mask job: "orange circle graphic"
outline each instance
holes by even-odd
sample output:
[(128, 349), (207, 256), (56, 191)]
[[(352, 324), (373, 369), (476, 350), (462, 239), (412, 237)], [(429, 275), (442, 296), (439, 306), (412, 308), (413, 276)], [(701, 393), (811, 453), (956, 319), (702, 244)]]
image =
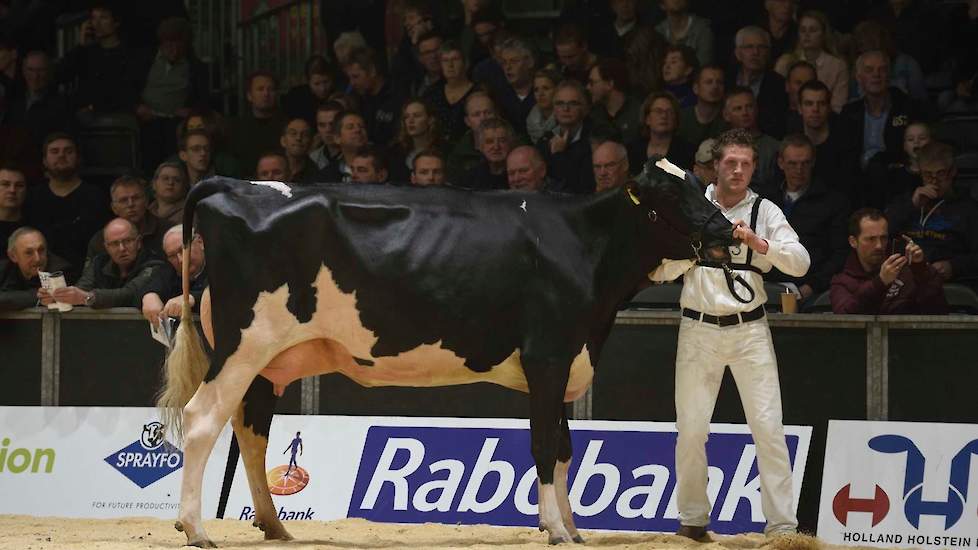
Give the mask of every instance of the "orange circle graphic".
[[(270, 492), (274, 495), (285, 496), (297, 493), (304, 489), (310, 481), (310, 477), (307, 471), (301, 467), (295, 466), (289, 471), (288, 465), (280, 465), (270, 470), (265, 474)], [(289, 472), (287, 476), (285, 472)]]

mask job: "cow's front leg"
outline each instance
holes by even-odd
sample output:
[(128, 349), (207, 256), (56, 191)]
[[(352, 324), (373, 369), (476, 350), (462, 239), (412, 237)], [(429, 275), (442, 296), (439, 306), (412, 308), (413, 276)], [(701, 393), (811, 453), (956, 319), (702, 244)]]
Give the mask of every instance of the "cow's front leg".
[(240, 448), (255, 509), (254, 525), (263, 531), (265, 540), (294, 540), (283, 525), (276, 512), (269, 489), (265, 471), (265, 462), (270, 426), (276, 400), (272, 383), (262, 376), (256, 376), (249, 387), (238, 410), (232, 418), (232, 423)]
[(557, 460), (554, 470), (554, 483), (558, 506), (563, 524), (575, 543), (581, 543), (585, 542), (575, 526), (572, 509), (569, 501), (568, 480), (568, 475), (572, 457), (572, 445), (568, 423), (567, 412), (568, 404), (563, 404), (559, 430), (559, 439), (557, 451)]
[(554, 471), (557, 459), (562, 402), (569, 374), (570, 361), (530, 361), (524, 358), (522, 362), (529, 389), (530, 407), (531, 451), (536, 464), (539, 484), (539, 523), (541, 530), (546, 530), (549, 534), (549, 543), (554, 544), (570, 542), (574, 539), (564, 526), (554, 482)]

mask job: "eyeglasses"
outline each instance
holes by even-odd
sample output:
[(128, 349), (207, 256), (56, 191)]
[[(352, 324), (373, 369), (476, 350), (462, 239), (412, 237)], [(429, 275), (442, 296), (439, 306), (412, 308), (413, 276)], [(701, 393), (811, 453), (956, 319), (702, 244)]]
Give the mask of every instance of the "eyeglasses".
[(939, 180), (944, 180), (951, 173), (951, 169), (947, 168), (934, 171), (921, 170), (920, 175), (923, 180), (928, 180), (932, 181)]
[(117, 249), (130, 248), (134, 246), (138, 239), (133, 237), (126, 237), (128, 238), (121, 239), (114, 241), (110, 241), (105, 243), (105, 247), (108, 249)]
[(584, 104), (580, 101), (572, 100), (574, 101), (555, 101), (554, 106), (559, 109), (566, 109), (579, 108)]

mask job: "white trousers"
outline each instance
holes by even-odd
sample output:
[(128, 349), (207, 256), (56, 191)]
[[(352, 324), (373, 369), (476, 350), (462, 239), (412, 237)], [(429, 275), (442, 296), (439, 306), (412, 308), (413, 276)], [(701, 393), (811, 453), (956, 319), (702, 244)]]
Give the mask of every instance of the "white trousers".
[(707, 463), (705, 446), (709, 433), (709, 425), (723, 377), (725, 366), (729, 366), (734, 377), (756, 447), (762, 499), (762, 509), (767, 522), (765, 533), (796, 530), (797, 521), (794, 509), (791, 470), (782, 421), (782, 407), (776, 358), (769, 328), (766, 319), (723, 328), (683, 317), (681, 321), (678, 343), (676, 371), (676, 403), (678, 438), (676, 452), (678, 503), (681, 525), (706, 526), (710, 522), (711, 506), (707, 494)]

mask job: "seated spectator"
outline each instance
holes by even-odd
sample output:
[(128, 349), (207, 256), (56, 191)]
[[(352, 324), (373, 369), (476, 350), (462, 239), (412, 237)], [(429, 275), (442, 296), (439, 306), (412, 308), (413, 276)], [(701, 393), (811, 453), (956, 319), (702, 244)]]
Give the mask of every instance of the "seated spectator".
[(556, 126), (556, 120), (554, 116), (553, 99), (556, 87), (560, 80), (559, 74), (549, 68), (536, 71), (533, 81), (533, 93), (535, 100), (535, 104), (528, 115), (526, 121), (527, 134), (532, 144), (536, 143), (545, 135), (551, 132)]
[(320, 145), (309, 153), (309, 157), (320, 171), (325, 169), (329, 166), (338, 162), (341, 154), (334, 129), (336, 116), (345, 109), (343, 105), (335, 101), (328, 101), (317, 108), (315, 113), (316, 129)]
[(716, 183), (717, 175), (712, 152), (716, 141), (713, 137), (703, 141), (699, 146), (695, 154), (692, 168), (692, 172), (699, 182), (704, 192), (709, 185)]
[(789, 128), (793, 131), (799, 131), (795, 127), (800, 120), (800, 131), (816, 146), (814, 172), (815, 176), (832, 188), (846, 195), (851, 204), (859, 206), (864, 203), (862, 186), (857, 184), (859, 146), (854, 139), (850, 121), (831, 110), (831, 92), (825, 84), (817, 80), (812, 80), (802, 85), (799, 91), (799, 102), (800, 116), (792, 119)]
[(448, 181), (457, 182), (462, 181), (466, 174), (484, 158), (475, 146), (474, 133), (483, 120), (497, 116), (498, 112), (494, 103), (488, 94), (482, 91), (473, 92), (466, 100), (464, 123), (469, 129), (456, 143), (448, 158)]
[(685, 45), (693, 49), (701, 66), (713, 63), (714, 47), (714, 37), (709, 20), (689, 13), (687, 0), (660, 0), (659, 3), (667, 18), (656, 25), (655, 30), (671, 44)]
[(230, 177), (240, 177), (246, 175), (242, 170), (238, 160), (226, 149), (227, 133), (223, 117), (210, 109), (205, 110), (193, 110), (189, 116), (177, 126), (177, 136), (178, 155), (168, 160), (179, 160), (179, 151), (183, 151), (183, 140), (188, 133), (196, 130), (205, 132), (208, 137), (209, 149), (209, 161), (208, 166), (212, 166), (214, 173)]
[(400, 111), (400, 130), (394, 144), (387, 152), (391, 163), (390, 168), (390, 176), (392, 181), (405, 184), (409, 179), (415, 156), (425, 150), (442, 148), (442, 132), (432, 108), (423, 100), (419, 98), (407, 100)]
[(626, 46), (640, 29), (646, 25), (643, 16), (639, 11), (637, 0), (610, 0), (608, 3), (614, 18), (607, 23), (591, 30), (590, 35), (591, 49), (600, 56), (623, 59)]
[[(489, 32), (487, 41), (485, 45), (490, 54), (477, 62), (470, 60), (471, 72), (471, 79), (482, 89), (488, 92), (493, 98), (497, 99), (503, 96), (508, 84), (503, 66), (501, 45), (516, 36), (503, 26), (489, 27), (493, 31)], [(479, 21), (477, 25), (484, 25), (489, 22)], [(481, 17), (482, 11), (476, 17)]]
[(404, 99), (403, 91), (395, 89), (382, 73), (382, 67), (378, 64), (375, 53), (370, 48), (352, 52), (343, 67), (351, 86), (360, 102), (360, 112), (367, 125), (367, 132), (375, 144), (387, 146), (395, 136), (398, 122), (397, 118)]
[(386, 183), (389, 177), (388, 160), (381, 150), (375, 146), (367, 145), (359, 149), (356, 153), (351, 164), (352, 178), (352, 182), (361, 183)]
[(629, 180), (629, 163), (627, 151), (621, 143), (611, 141), (607, 141), (596, 147), (592, 155), (592, 162), (596, 184), (596, 193), (622, 186)]
[(629, 143), (639, 137), (641, 129), (640, 111), (641, 107), (640, 103), (628, 94), (630, 83), (626, 66), (621, 61), (614, 59), (602, 59), (591, 69), (587, 83), (593, 105), (589, 117), (593, 128), (603, 128), (614, 129), (623, 143)]
[(895, 250), (891, 245), (887, 219), (879, 210), (866, 208), (854, 212), (849, 220), (849, 244), (852, 249), (842, 271), (832, 278), (830, 295), (833, 312), (837, 314), (925, 314), (940, 315), (949, 313), (949, 309), (944, 296), (941, 275), (926, 261), (924, 252), (918, 243), (906, 243), (906, 250)]
[(80, 161), (76, 141), (67, 134), (56, 133), (48, 136), (42, 148), (44, 168), (48, 176), (48, 182), (30, 187), (26, 206), (27, 219), (45, 235), (49, 250), (74, 266), (83, 266), (89, 241), (109, 216), (107, 193), (99, 187), (83, 182), (79, 175)]
[(795, 18), (798, 0), (765, 0), (764, 5), (765, 15), (759, 25), (771, 35), (771, 59), (777, 60), (785, 53), (795, 50), (798, 37), (798, 27)]
[(309, 156), (313, 141), (313, 134), (312, 127), (305, 118), (292, 118), (283, 128), (279, 143), (288, 161), (288, 170), (284, 181), (300, 184), (316, 183), (319, 170)]
[(906, 128), (904, 134), (902, 154), (893, 161), (888, 163), (878, 162), (871, 162), (867, 168), (868, 192), (866, 203), (879, 209), (885, 208), (900, 196), (911, 193), (923, 183), (920, 174), (918, 159), (920, 149), (932, 141), (932, 130), (928, 124), (921, 122), (912, 122)]
[(653, 91), (658, 91), (663, 87), (662, 72), (666, 48), (670, 45), (661, 35), (650, 27), (641, 27), (635, 31), (629, 42), (626, 44), (624, 60), (628, 68), (633, 94), (637, 97), (644, 97)]
[(749, 88), (737, 87), (730, 90), (724, 102), (723, 118), (730, 128), (747, 130), (751, 132), (757, 152), (756, 168), (750, 184), (757, 189), (770, 184), (777, 177), (776, 173), (777, 167), (776, 163), (779, 149), (779, 141), (761, 132), (757, 125), (756, 108), (756, 101), (753, 94)]
[(352, 163), (357, 151), (368, 143), (368, 138), (366, 130), (366, 124), (359, 112), (347, 111), (336, 115), (335, 120), (334, 132), (336, 136), (336, 141), (340, 151), (339, 161), (328, 166), (320, 174), (321, 179), (326, 182), (348, 182), (352, 180)]
[(518, 134), (523, 135), (527, 133), (525, 125), (527, 118), (535, 104), (535, 97), (533, 93), (533, 81), (536, 62), (535, 57), (530, 47), (520, 38), (511, 38), (499, 44), (500, 60), (506, 79), (506, 86), (501, 89), (498, 97), (500, 113), (513, 127)]
[[(148, 199), (146, 191), (146, 182), (141, 178), (129, 176), (123, 176), (116, 179), (110, 186), (111, 208), (114, 215), (127, 220), (136, 227), (139, 234), (142, 248), (151, 255), (158, 258), (162, 258), (162, 236), (171, 224), (164, 222), (148, 211)], [(89, 242), (86, 257), (86, 262), (96, 255), (106, 251), (103, 242), (103, 232), (95, 232)]]
[(506, 160), (509, 153), (516, 144), (513, 128), (505, 120), (496, 118), (489, 118), (482, 121), (476, 132), (476, 142), (484, 159), (469, 171), (464, 179), (454, 184), (466, 188), (481, 190), (506, 189), (508, 185), (506, 169)]
[(417, 97), (422, 97), (430, 91), (440, 87), (442, 76), (439, 53), (444, 40), (442, 36), (433, 30), (429, 30), (414, 37), (411, 49), (412, 63), (415, 67), (415, 70), (400, 76), (399, 87), (411, 95)]
[(796, 50), (782, 55), (775, 65), (775, 71), (785, 77), (788, 69), (795, 61), (804, 60), (816, 67), (818, 79), (827, 85), (832, 92), (832, 110), (840, 113), (848, 98), (848, 69), (845, 61), (836, 55), (833, 31), (826, 16), (819, 11), (808, 10), (799, 17), (799, 38)]
[(507, 176), (509, 188), (513, 190), (528, 191), (541, 191), (549, 187), (550, 182), (547, 177), (547, 167), (546, 163), (538, 150), (529, 146), (520, 146), (513, 149), (507, 157)]
[[(978, 75), (978, 70), (961, 68), (952, 72), (951, 76), (952, 82), (952, 88), (941, 93), (938, 98), (938, 107), (942, 113), (978, 113)], [(974, 23), (977, 28), (978, 23)]]
[[(182, 239), (182, 225), (175, 225), (167, 231), (163, 239), (163, 251), (167, 261), (154, 271), (153, 276), (143, 289), (144, 293), (141, 298), (141, 309), (144, 319), (157, 326), (162, 316), (179, 318), (182, 310), (182, 265), (184, 250)], [(195, 234), (190, 247), (189, 269), (190, 273), (190, 287), (189, 300), (194, 311), (199, 311), (202, 295), (207, 286), (207, 280), (203, 241), (199, 234)]]
[(490, 56), (492, 43), (492, 38), (496, 31), (502, 29), (505, 25), (502, 13), (491, 5), (490, 0), (471, 0), (462, 3), (464, 10), (464, 25), (459, 36), (459, 42), (462, 47), (465, 57), (473, 67)]
[[(817, 75), (815, 67), (806, 61), (797, 61), (790, 66), (785, 77), (785, 88), (788, 101), (788, 106), (789, 116), (791, 113), (800, 114), (799, 101), (799, 95), (801, 87), (807, 82), (817, 80)], [(787, 128), (787, 131), (792, 132), (791, 128)], [(828, 95), (831, 96), (831, 90)]]
[(443, 185), (446, 183), (445, 178), (445, 159), (439, 151), (427, 150), (415, 156), (411, 176), (411, 183), (416, 186)]
[(718, 135), (725, 127), (722, 115), (725, 89), (723, 68), (714, 65), (700, 67), (693, 79), (693, 92), (697, 99), (695, 105), (681, 109), (678, 136), (688, 143), (699, 143), (708, 138)]
[(587, 81), (590, 70), (598, 61), (597, 56), (589, 50), (585, 32), (581, 27), (573, 23), (563, 23), (554, 33), (554, 49), (558, 62), (558, 70), (565, 79), (570, 78), (582, 83)]
[(26, 179), (22, 170), (14, 165), (8, 164), (0, 164), (0, 245), (6, 244), (9, 237), (18, 228), (26, 225), (26, 218), (24, 210), (24, 205), (27, 195)]
[(693, 92), (692, 83), (692, 77), (698, 67), (698, 63), (694, 51), (686, 46), (671, 45), (666, 48), (662, 70), (662, 74), (665, 90), (673, 94), (679, 102), (681, 108), (686, 108), (695, 105), (697, 98)]
[(956, 195), (953, 191), (953, 185), (957, 172), (951, 147), (939, 142), (931, 142), (918, 152), (918, 162), (923, 185), (894, 201), (887, 210), (887, 217), (890, 221), (891, 235), (906, 235), (922, 248), (927, 260), (945, 282), (973, 280), (978, 273), (978, 207), (971, 198)]
[(189, 187), (192, 187), (202, 180), (215, 175), (216, 171), (213, 161), (213, 154), (211, 137), (205, 130), (189, 130), (180, 140), (178, 156), (187, 172)]
[(189, 189), (187, 173), (183, 165), (177, 162), (167, 161), (158, 166), (153, 176), (152, 185), (154, 199), (148, 206), (148, 212), (166, 224), (171, 225), (181, 223), (183, 218), (183, 211), (187, 193)]
[(768, 186), (761, 194), (780, 208), (812, 260), (808, 273), (801, 277), (791, 277), (774, 268), (764, 278), (771, 281), (794, 284), (805, 301), (829, 289), (832, 277), (842, 269), (848, 250), (846, 243), (846, 227), (849, 202), (843, 194), (831, 189), (812, 172), (816, 157), (815, 148), (808, 138), (800, 134), (788, 134), (781, 144), (777, 162), (784, 176), (781, 184)]
[(24, 97), (11, 102), (11, 98), (7, 98), (9, 108), (7, 116), (11, 124), (20, 124), (27, 128), (36, 144), (41, 143), (47, 135), (57, 131), (64, 132), (71, 128), (71, 112), (68, 101), (52, 84), (52, 71), (50, 57), (44, 51), (31, 51), (24, 56), (22, 69), (25, 85)]
[(643, 123), (640, 138), (628, 143), (629, 162), (633, 174), (638, 174), (643, 168), (647, 159), (657, 156), (665, 157), (678, 166), (690, 166), (695, 152), (692, 145), (684, 141), (677, 133), (678, 127), (679, 109), (677, 99), (667, 92), (651, 93), (642, 104), (640, 119)]
[(550, 188), (555, 191), (578, 194), (588, 194), (593, 192), (595, 187), (594, 175), (591, 164), (590, 123), (587, 117), (590, 109), (589, 97), (582, 85), (575, 80), (563, 80), (555, 90), (554, 103), (557, 126), (549, 136), (545, 136), (537, 145), (547, 165), (546, 173), (555, 181)]
[[(68, 273), (70, 267), (68, 263), (54, 255), (48, 253), (44, 236), (36, 229), (24, 226), (17, 229), (3, 242), (7, 250), (7, 259), (0, 260), (0, 312), (14, 311), (37, 306), (41, 302), (38, 290), (41, 286), (38, 274), (41, 271)], [(73, 281), (67, 278), (69, 284)]]
[[(920, 64), (912, 57), (898, 50), (890, 31), (879, 22), (874, 20), (860, 22), (854, 29), (852, 35), (852, 52), (855, 57), (865, 52), (877, 50), (885, 52), (891, 61), (889, 69), (890, 83), (917, 101), (926, 101), (928, 97), (923, 74)], [(862, 90), (857, 81), (849, 85), (849, 100), (856, 99), (862, 96)]]
[(732, 71), (727, 76), (726, 86), (729, 90), (736, 86), (747, 87), (752, 91), (756, 99), (758, 126), (763, 133), (779, 139), (785, 132), (785, 119), (788, 109), (788, 100), (785, 89), (785, 79), (778, 73), (770, 69), (770, 60), (771, 38), (763, 28), (748, 25), (737, 32), (735, 40), (735, 55), (737, 62)]
[[(105, 250), (86, 262), (83, 272), (76, 285), (54, 290), (50, 295), (56, 301), (76, 306), (83, 305), (98, 309), (116, 307), (138, 307), (146, 284), (150, 281), (155, 270), (163, 264), (162, 260), (151, 254), (141, 246), (141, 240), (137, 228), (127, 220), (122, 218), (115, 218), (107, 224), (102, 233)], [(42, 303), (45, 293), (41, 291)]]
[(468, 97), (476, 90), (476, 86), (469, 78), (467, 74), (467, 64), (461, 48), (457, 42), (448, 41), (444, 43), (439, 51), (439, 60), (442, 74), (444, 79), (441, 85), (435, 86), (428, 91), (424, 97), (430, 103), (441, 128), (445, 142), (453, 143), (460, 139), (466, 130), (465, 119), (465, 107)]
[(255, 170), (255, 176), (258, 181), (275, 181), (292, 183), (289, 179), (289, 165), (288, 158), (284, 154), (276, 150), (267, 152), (259, 157)]
[(308, 121), (315, 120), (318, 107), (327, 101), (330, 94), (335, 91), (336, 75), (336, 70), (326, 58), (321, 55), (315, 54), (307, 59), (305, 66), (305, 82), (290, 89), (282, 99), (282, 105), (285, 116), (291, 119), (302, 118)]
[(285, 117), (277, 106), (277, 80), (273, 74), (267, 71), (259, 70), (248, 75), (245, 84), (247, 105), (241, 114), (228, 120), (230, 141), (229, 150), (244, 167), (256, 166), (260, 153), (279, 147), (281, 130), (286, 124)]

